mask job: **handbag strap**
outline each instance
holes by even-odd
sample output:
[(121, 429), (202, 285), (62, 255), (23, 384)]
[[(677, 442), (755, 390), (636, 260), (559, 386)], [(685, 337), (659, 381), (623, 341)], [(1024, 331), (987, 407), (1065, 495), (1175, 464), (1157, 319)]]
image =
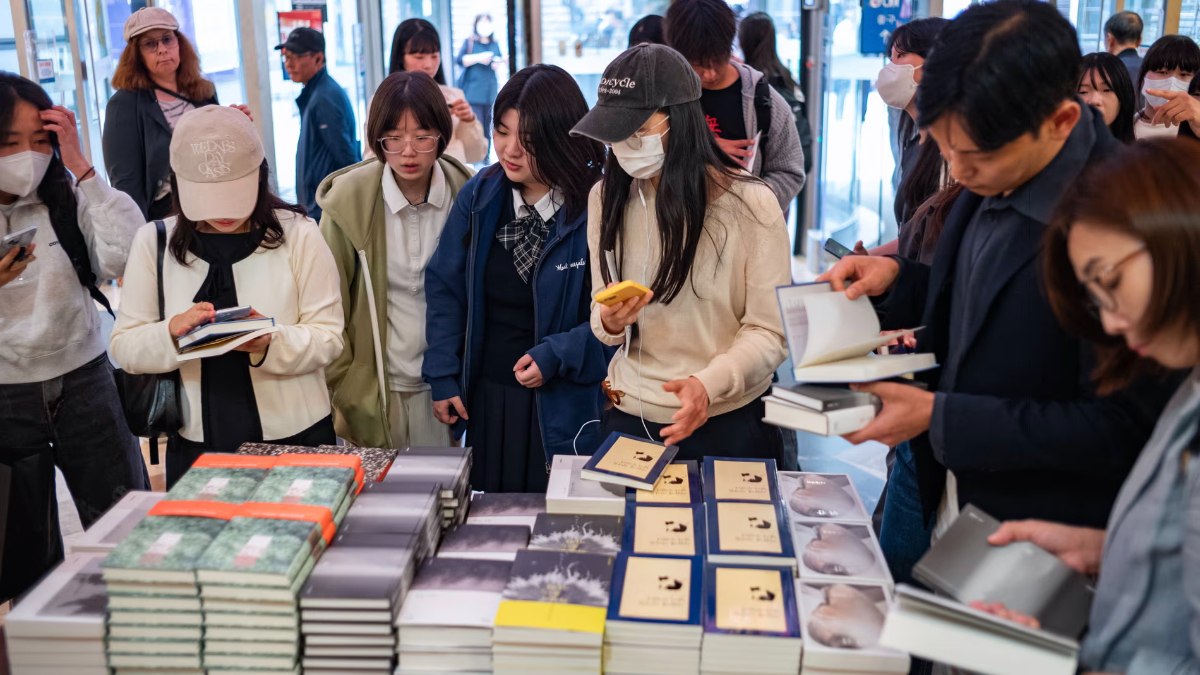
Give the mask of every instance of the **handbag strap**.
[(157, 259), (156, 263), (157, 277), (157, 296), (159, 317), (159, 321), (165, 320), (165, 303), (163, 281), (163, 274), (166, 240), (165, 223), (161, 219), (155, 221), (157, 236)]

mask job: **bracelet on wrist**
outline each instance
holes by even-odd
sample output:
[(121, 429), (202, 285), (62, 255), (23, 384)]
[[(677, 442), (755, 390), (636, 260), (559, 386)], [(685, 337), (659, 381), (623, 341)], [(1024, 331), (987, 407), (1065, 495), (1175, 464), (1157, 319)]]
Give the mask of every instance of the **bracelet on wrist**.
[(95, 168), (93, 164), (87, 171), (77, 178), (75, 185), (78, 188), (84, 180), (91, 176), (95, 174)]

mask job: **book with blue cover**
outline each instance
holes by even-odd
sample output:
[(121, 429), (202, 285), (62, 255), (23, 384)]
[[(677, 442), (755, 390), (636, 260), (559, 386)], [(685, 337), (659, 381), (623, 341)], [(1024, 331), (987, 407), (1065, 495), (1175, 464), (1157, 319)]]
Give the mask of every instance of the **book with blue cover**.
[(667, 446), (614, 431), (596, 451), (580, 471), (582, 478), (644, 490), (652, 490), (665, 469), (678, 453), (678, 446)]
[(704, 457), (703, 482), (705, 500), (723, 501), (780, 502), (776, 464), (773, 459), (760, 459), (717, 457)]
[(621, 547), (623, 551), (646, 555), (689, 556), (704, 556), (707, 546), (705, 513), (703, 504), (678, 506), (662, 505), (644, 505), (628, 502)]
[(702, 503), (703, 498), (699, 465), (695, 460), (674, 461), (666, 467), (653, 489), (649, 491), (632, 488), (626, 488), (626, 500), (642, 504), (668, 504), (681, 505)]
[(698, 557), (685, 558), (642, 555), (622, 551), (616, 558), (613, 574), (611, 598), (606, 619), (610, 622), (633, 622), (701, 626), (703, 578), (703, 559)]
[(707, 548), (709, 561), (722, 563), (773, 566), (794, 570), (797, 562), (788, 520), (778, 503), (766, 503), (708, 500), (706, 504), (708, 541)]
[(786, 570), (770, 567), (710, 563), (705, 564), (704, 629), (706, 634), (756, 635), (800, 639), (801, 635), (793, 576)]

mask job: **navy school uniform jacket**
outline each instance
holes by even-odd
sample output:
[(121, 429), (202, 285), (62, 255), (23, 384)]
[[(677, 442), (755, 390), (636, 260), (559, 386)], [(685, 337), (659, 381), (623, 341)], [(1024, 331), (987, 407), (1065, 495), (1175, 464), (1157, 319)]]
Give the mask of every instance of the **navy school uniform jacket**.
[[(564, 205), (556, 215), (554, 228), (531, 279), (534, 288), (535, 344), (528, 352), (541, 370), (546, 383), (535, 391), (539, 421), (548, 462), (553, 454), (591, 454), (600, 443), (598, 423), (583, 428), (577, 444), (573, 443), (583, 424), (599, 418), (603, 396), (601, 388), (613, 350), (596, 340), (590, 326), (590, 277), (586, 230), (587, 212), (570, 213)], [(481, 357), (486, 336), (484, 297), (484, 270), (502, 220), (506, 192), (514, 188), (498, 163), (483, 170), (464, 186), (455, 201), (435, 253), (426, 269), (427, 343), (422, 372), (435, 402), (460, 395), (470, 414), (472, 387), (481, 372)], [(460, 419), (455, 435), (460, 435), (465, 425)]]
[[(985, 199), (965, 190), (949, 214), (931, 266), (900, 259), (901, 273), (891, 292), (876, 304), (884, 329), (922, 325), (917, 350), (936, 354), (940, 366), (923, 377), (940, 398), (931, 431), (912, 440), (925, 516), (934, 514), (944, 492), (947, 468), (956, 474), (959, 506), (971, 503), (1001, 520), (1035, 518), (1103, 529), (1117, 493), (1180, 379), (1147, 378), (1112, 396), (1098, 398), (1089, 380), (1095, 363), (1091, 346), (1061, 328), (1048, 303), (1041, 275), (1041, 244), (1053, 199), (1023, 210), (1039, 212), (1037, 218), (1022, 213), (988, 265), (994, 272), (974, 286), (972, 321), (964, 328), (950, 325), (952, 294), (969, 290), (955, 288), (956, 266), (965, 262), (964, 234)], [(1090, 143), (1084, 167), (1110, 156), (1118, 146), (1100, 117), (1084, 104), (1080, 132)], [(1060, 176), (1066, 191), (1078, 174)], [(949, 346), (955, 335), (964, 336), (966, 344)], [(939, 442), (933, 442), (930, 434), (940, 434)], [(953, 383), (943, 373), (954, 372)]]

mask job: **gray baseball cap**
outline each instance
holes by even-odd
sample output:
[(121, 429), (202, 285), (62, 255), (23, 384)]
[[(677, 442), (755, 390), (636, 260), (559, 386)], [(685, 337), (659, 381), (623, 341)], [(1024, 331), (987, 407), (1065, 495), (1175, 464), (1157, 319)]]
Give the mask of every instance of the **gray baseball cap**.
[(699, 78), (683, 56), (670, 47), (648, 43), (633, 47), (620, 54), (605, 70), (599, 85), (597, 104), (571, 129), (571, 134), (585, 136), (607, 144), (623, 141), (633, 135), (656, 111), (666, 107), (699, 100), (702, 94)]

